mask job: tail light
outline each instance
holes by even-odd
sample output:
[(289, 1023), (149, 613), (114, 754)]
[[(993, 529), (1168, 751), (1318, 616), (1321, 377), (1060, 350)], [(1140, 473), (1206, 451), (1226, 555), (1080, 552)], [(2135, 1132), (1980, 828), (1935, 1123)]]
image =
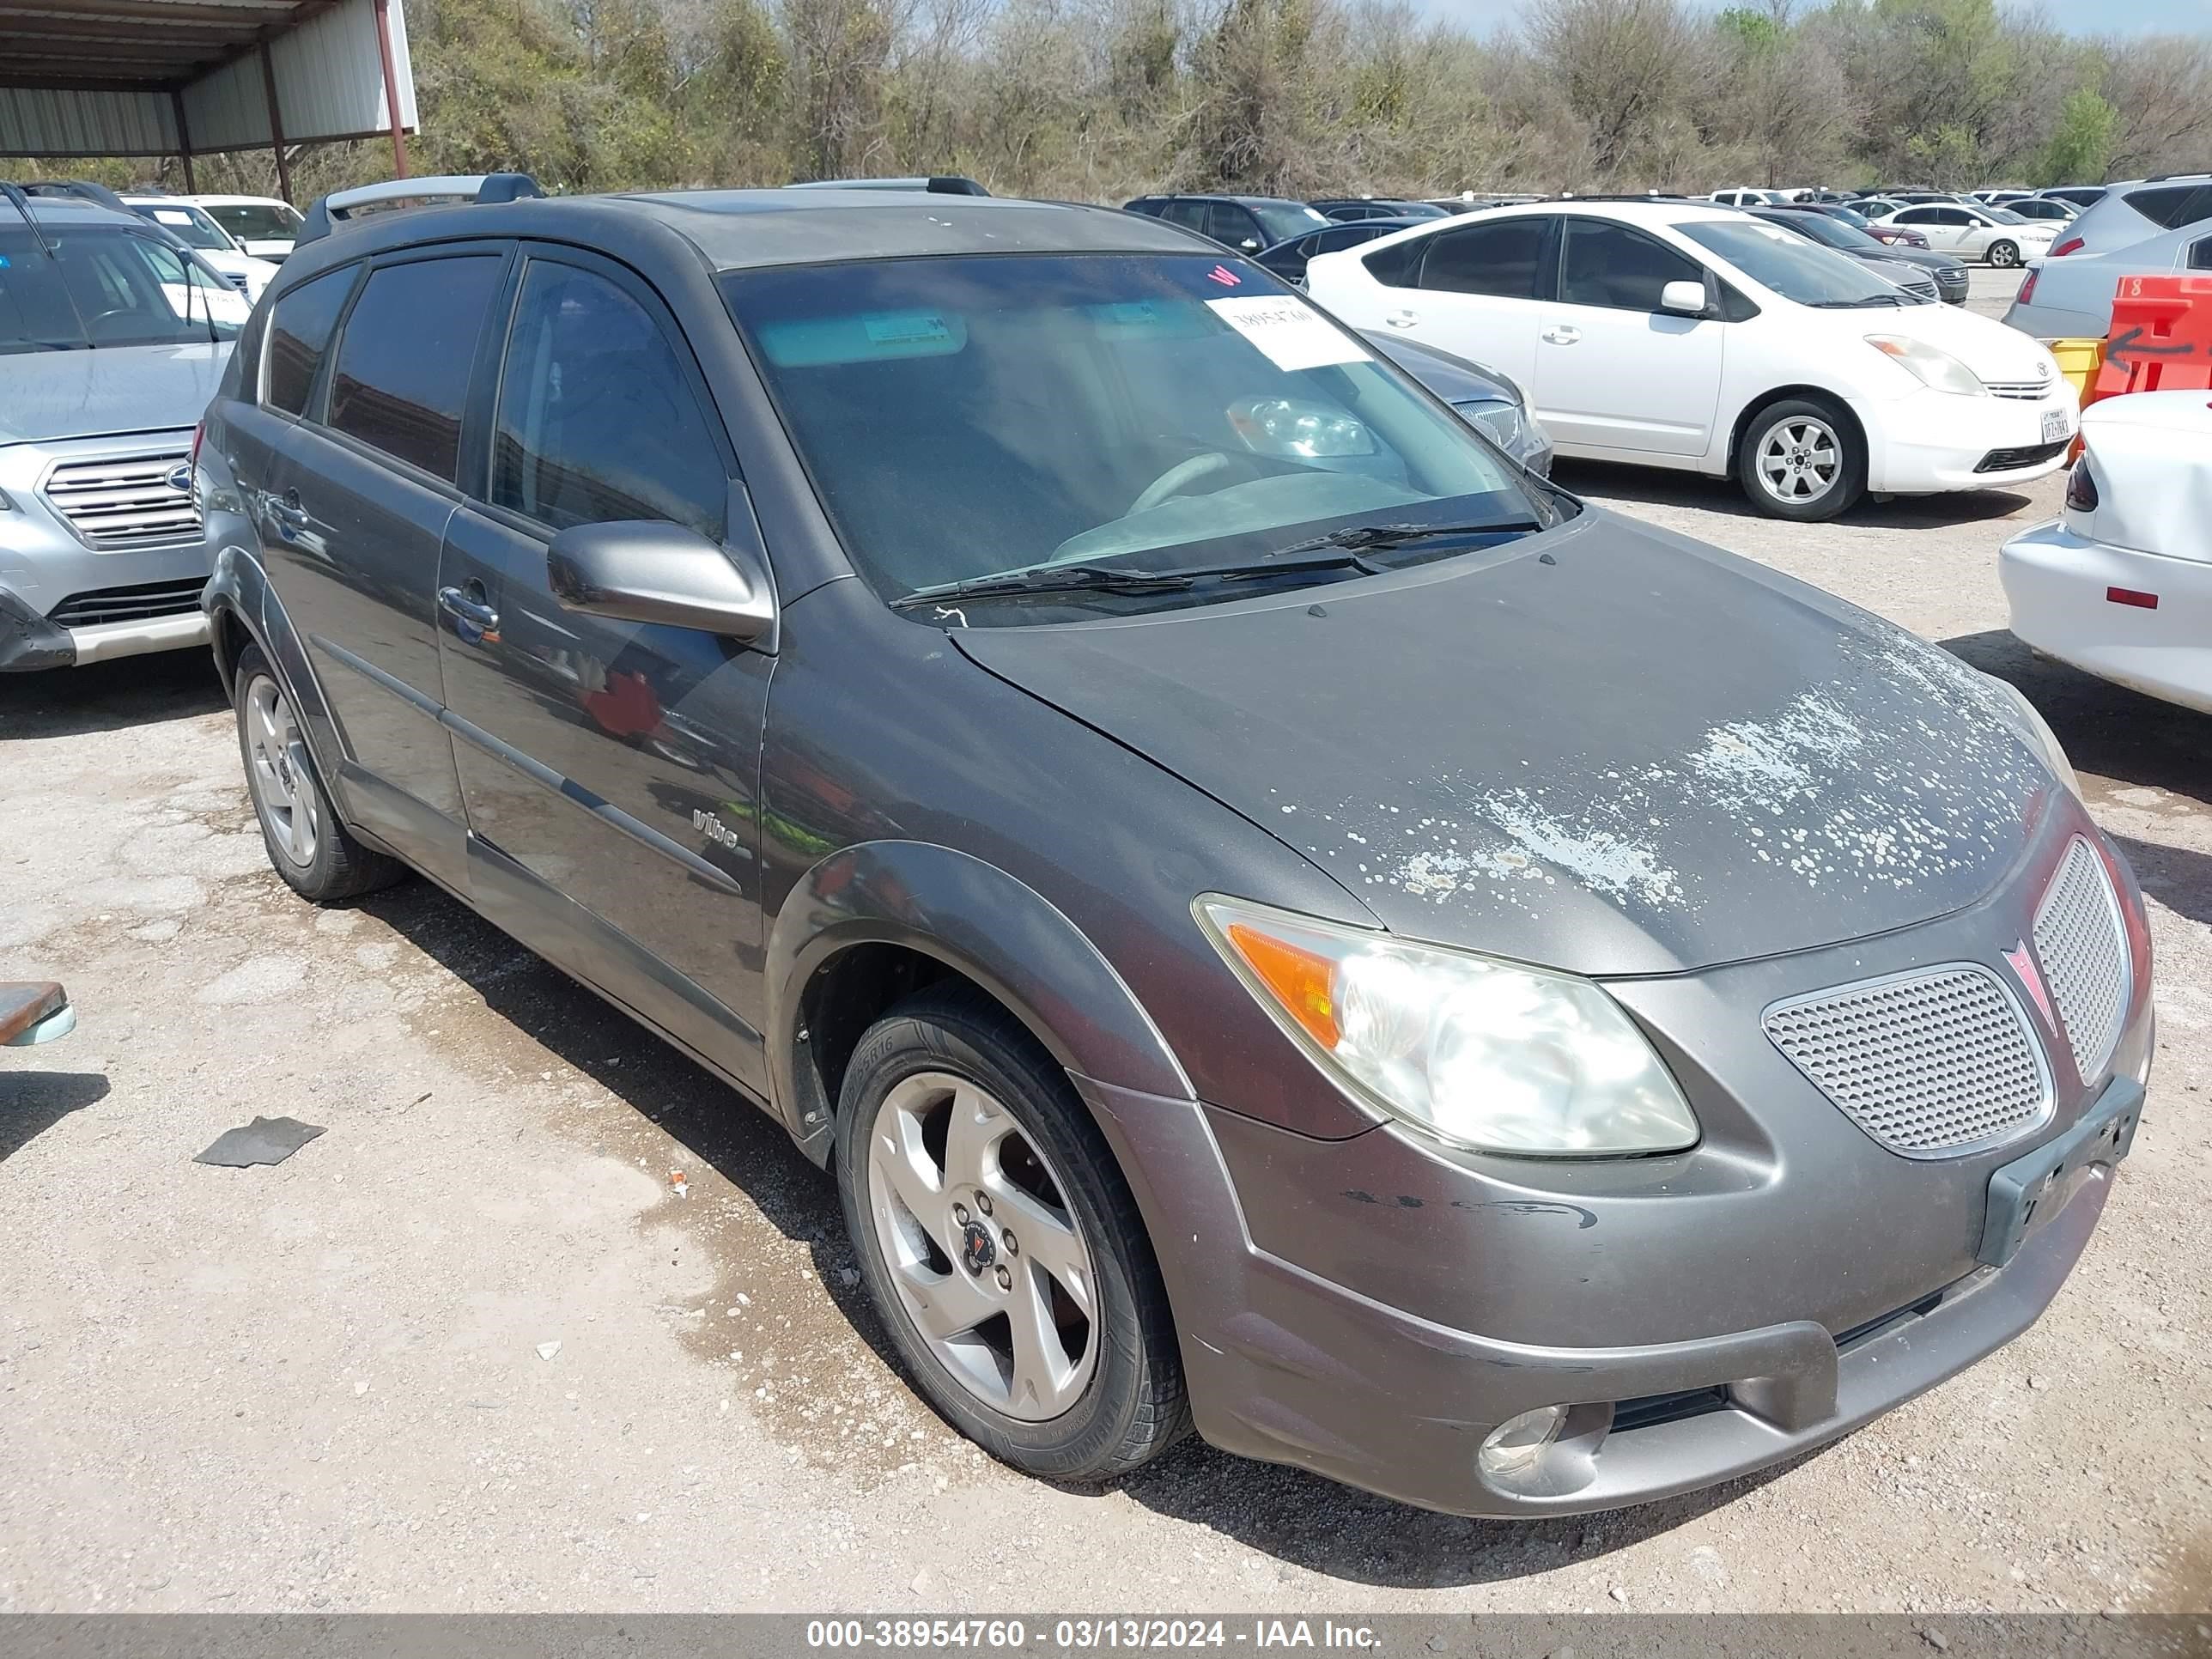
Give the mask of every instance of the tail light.
[(2100, 504), (2100, 495), (2088, 465), (2088, 456), (2086, 449), (2069, 473), (2063, 503), (2069, 510), (2084, 513), (2094, 512)]
[(2049, 257), (2062, 257), (2081, 250), (2087, 245), (2084, 237), (2075, 235), (2061, 240), (2051, 248)]
[(2016, 296), (2016, 303), (2024, 304), (2032, 302), (2040, 268), (2031, 270)]

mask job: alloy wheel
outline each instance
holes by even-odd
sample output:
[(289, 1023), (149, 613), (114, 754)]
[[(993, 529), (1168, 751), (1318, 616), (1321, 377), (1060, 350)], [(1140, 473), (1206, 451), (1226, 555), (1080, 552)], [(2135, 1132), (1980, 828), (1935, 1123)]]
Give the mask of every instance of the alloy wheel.
[(1796, 416), (1775, 423), (1761, 438), (1754, 468), (1761, 486), (1778, 501), (1799, 507), (1817, 501), (1835, 486), (1842, 467), (1842, 448), (1835, 431), (1827, 423), (1810, 416)]
[(1095, 1368), (1098, 1342), (1097, 1287), (1091, 1255), (1060, 1179), (1039, 1146), (1004, 1104), (974, 1082), (945, 1072), (925, 1071), (903, 1079), (886, 1093), (869, 1133), (866, 1188), (872, 1225), (902, 1310), (946, 1372), (984, 1404), (1010, 1418), (1037, 1423), (1061, 1415), (1079, 1401)]
[(255, 803), (270, 840), (294, 866), (305, 869), (313, 865), (319, 844), (319, 829), (315, 793), (301, 729), (281, 686), (266, 675), (257, 675), (249, 684), (246, 700), (246, 744), (251, 763)]

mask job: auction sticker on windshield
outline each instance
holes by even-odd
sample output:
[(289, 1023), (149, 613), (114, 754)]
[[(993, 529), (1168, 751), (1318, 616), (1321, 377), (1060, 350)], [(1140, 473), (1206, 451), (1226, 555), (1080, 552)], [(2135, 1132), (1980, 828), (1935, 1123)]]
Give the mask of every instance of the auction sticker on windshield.
[(1336, 328), (1298, 299), (1285, 295), (1241, 297), (1206, 301), (1208, 307), (1285, 371), (1296, 371), (1328, 365), (1372, 360), (1370, 353), (1346, 332)]

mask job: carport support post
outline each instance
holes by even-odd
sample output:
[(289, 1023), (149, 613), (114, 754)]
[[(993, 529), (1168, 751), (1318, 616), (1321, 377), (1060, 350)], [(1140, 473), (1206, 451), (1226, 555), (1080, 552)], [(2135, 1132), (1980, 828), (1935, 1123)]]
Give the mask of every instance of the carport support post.
[(197, 190), (191, 144), (181, 89), (171, 88), (173, 116), (177, 133), (186, 194), (197, 194)]
[(259, 56), (263, 74), (266, 105), (280, 196), (289, 204), (293, 202), (293, 195), (272, 55), (268, 40), (264, 36), (259, 43)]
[(389, 130), (393, 149), (395, 176), (404, 179), (410, 173), (401, 113), (396, 83), (388, 10), (388, 0), (374, 0), (374, 11), (380, 56)]

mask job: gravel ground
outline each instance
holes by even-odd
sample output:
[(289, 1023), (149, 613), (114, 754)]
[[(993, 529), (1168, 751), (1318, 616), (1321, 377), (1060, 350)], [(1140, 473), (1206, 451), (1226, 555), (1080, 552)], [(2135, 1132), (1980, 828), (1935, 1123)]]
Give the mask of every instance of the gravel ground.
[[(243, 793), (232, 727), (202, 657), (149, 659), (0, 685), (0, 977), (64, 976), (84, 1014), (67, 1043), (0, 1060), (0, 1610), (1073, 1609), (1471, 1610), (2203, 1610), (2212, 1600), (2212, 1367), (2203, 1263), (2211, 1257), (2212, 800), (2203, 720), (2031, 659), (2007, 635), (1993, 554), (2004, 536), (2055, 511), (2058, 487), (1862, 507), (1841, 524), (1801, 529), (1750, 517), (1729, 488), (1665, 475), (1570, 466), (1562, 477), (1595, 499), (1759, 557), (1881, 611), (2028, 690), (2070, 746), (2094, 807), (2144, 877), (2159, 957), (2162, 1042), (2145, 1127), (2089, 1253), (2047, 1316), (2015, 1346), (1821, 1454), (1705, 1495), (1610, 1516), (1513, 1527), (1426, 1515), (1191, 1444), (1107, 1492), (1055, 1489), (991, 1465), (915, 1401), (854, 1287), (830, 1188), (766, 1123), (700, 1073), (422, 884), (325, 914), (297, 903), (267, 870)], [(190, 1157), (254, 1113), (296, 1115), (330, 1131), (278, 1169), (216, 1170)], [(1977, 308), (2000, 309), (2007, 281), (1977, 272)]]

